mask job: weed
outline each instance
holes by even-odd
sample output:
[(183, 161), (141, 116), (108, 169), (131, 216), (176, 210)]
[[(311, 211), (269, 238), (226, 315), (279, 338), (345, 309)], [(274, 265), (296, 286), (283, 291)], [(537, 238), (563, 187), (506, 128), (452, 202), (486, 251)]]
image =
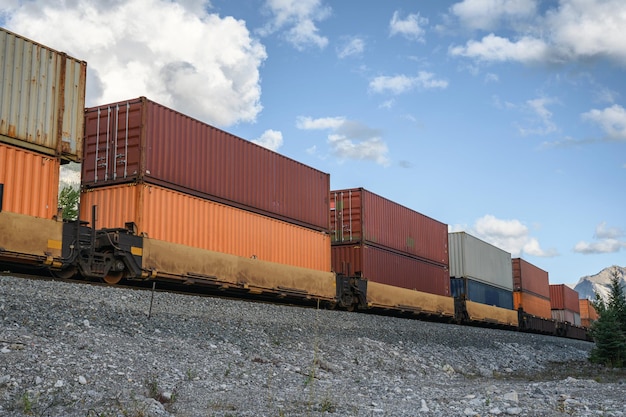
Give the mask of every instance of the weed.
[(328, 398), (324, 398), (320, 406), (320, 410), (321, 412), (325, 412), (334, 413), (336, 410), (336, 405)]
[(25, 415), (26, 414), (31, 414), (33, 407), (33, 401), (30, 397), (28, 393), (29, 392), (24, 392), (24, 393), (21, 398), (22, 409)]
[(191, 369), (187, 369), (186, 374), (186, 376), (187, 380), (191, 381), (195, 379), (197, 376), (197, 372)]

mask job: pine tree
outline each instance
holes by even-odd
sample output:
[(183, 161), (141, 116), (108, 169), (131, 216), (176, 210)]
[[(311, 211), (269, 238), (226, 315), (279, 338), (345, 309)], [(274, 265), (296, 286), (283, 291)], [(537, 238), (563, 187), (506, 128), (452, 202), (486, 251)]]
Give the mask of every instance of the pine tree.
[(616, 268), (612, 274), (610, 292), (608, 302), (605, 302), (597, 293), (594, 305), (599, 315), (598, 321), (594, 322), (591, 328), (591, 333), (595, 343), (595, 347), (591, 350), (590, 360), (595, 363), (599, 363), (614, 367), (626, 367), (626, 298), (620, 283), (620, 277)]
[(65, 186), (61, 191), (59, 196), (58, 203), (59, 207), (63, 209), (63, 219), (74, 220), (78, 218), (78, 205), (80, 194), (79, 190), (69, 186)]

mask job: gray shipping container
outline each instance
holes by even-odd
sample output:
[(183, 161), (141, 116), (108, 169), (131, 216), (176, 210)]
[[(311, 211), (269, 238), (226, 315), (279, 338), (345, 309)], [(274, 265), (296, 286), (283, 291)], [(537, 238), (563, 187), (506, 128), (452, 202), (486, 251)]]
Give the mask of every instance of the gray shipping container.
[(82, 156), (86, 78), (86, 62), (71, 57), (1, 28), (0, 29), (0, 141), (41, 153), (60, 157), (64, 159), (79, 162)]
[(449, 249), (449, 258), (450, 262), (449, 269), (451, 278), (467, 278), (478, 281), (504, 289), (513, 291), (513, 284), (511, 254), (505, 251), (464, 232), (448, 233)]

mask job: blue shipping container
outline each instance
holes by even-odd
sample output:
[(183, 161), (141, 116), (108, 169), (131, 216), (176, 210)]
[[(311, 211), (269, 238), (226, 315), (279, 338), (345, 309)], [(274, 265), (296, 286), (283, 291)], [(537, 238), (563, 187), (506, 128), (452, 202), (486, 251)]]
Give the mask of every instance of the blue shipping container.
[(495, 306), (508, 309), (513, 309), (513, 292), (477, 281), (465, 278), (451, 278), (451, 284), (450, 289), (453, 297), (459, 297), (463, 296), (467, 299), (474, 302)]

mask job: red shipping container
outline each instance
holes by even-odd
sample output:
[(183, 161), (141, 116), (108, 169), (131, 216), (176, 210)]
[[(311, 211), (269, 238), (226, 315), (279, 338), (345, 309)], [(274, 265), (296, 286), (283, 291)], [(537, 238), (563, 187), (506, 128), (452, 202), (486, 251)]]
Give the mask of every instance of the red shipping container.
[(579, 296), (578, 292), (564, 284), (557, 284), (555, 285), (550, 285), (550, 297), (552, 310), (570, 310), (571, 312), (580, 313), (579, 300)]
[(90, 188), (140, 181), (161, 186), (322, 231), (329, 230), (329, 200), (330, 180), (329, 175), (151, 101), (143, 97), (136, 99), (87, 109), (85, 115), (85, 131), (84, 160), (82, 166), (82, 185)]
[(446, 296), (450, 296), (450, 279), (448, 267), (439, 265), (374, 246), (359, 244), (348, 244), (346, 245), (332, 245), (331, 250), (331, 256), (333, 269), (336, 273), (353, 274), (358, 273), (367, 280), (392, 286), (416, 290), (428, 293)]
[(550, 288), (548, 272), (547, 272), (520, 258), (513, 258), (512, 263), (514, 291), (521, 291), (548, 299), (550, 296)]
[(449, 263), (448, 250), (448, 229), (447, 225), (401, 205), (361, 188), (331, 191), (331, 217), (330, 215), (332, 241), (337, 244), (354, 243), (365, 243), (402, 252), (412, 256), (443, 265), (447, 267)]

